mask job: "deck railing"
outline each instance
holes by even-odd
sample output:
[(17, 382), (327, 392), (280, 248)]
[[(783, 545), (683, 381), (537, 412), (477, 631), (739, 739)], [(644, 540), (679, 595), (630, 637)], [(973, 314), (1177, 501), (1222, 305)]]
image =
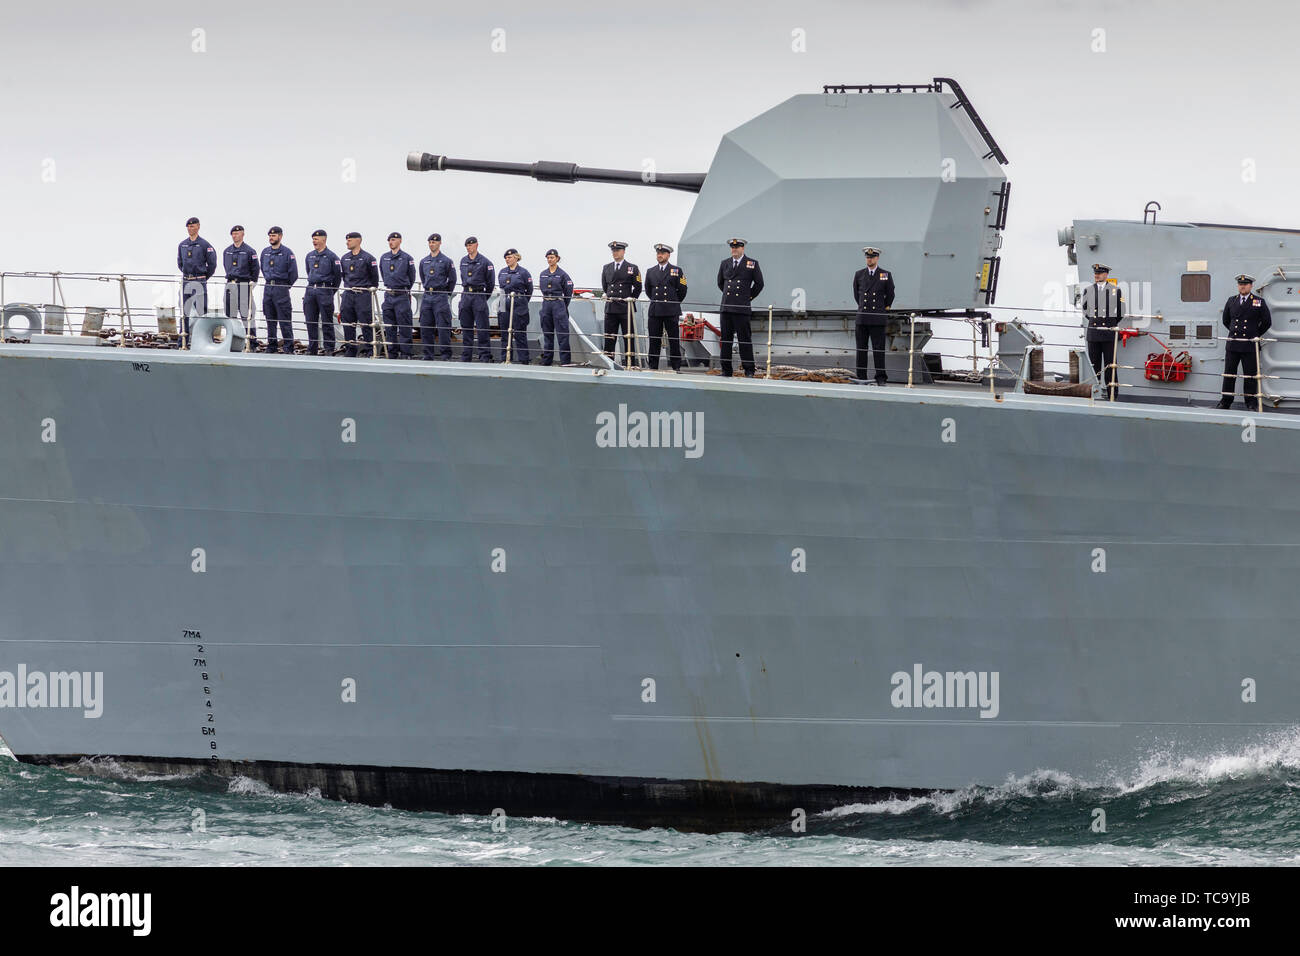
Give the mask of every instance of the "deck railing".
[[(181, 314), (183, 281), (175, 275), (119, 273), (0, 271), (0, 304), (4, 305), (2, 336), (5, 341), (25, 340), (33, 333), (96, 336), (117, 347), (184, 348), (186, 322)], [(1016, 354), (1010, 362), (998, 353), (989, 327), (1016, 318), (1041, 339), (1043, 380), (1102, 379), (1084, 365), (1081, 315), (1077, 310), (987, 306), (971, 317), (892, 313), (888, 352), (907, 356), (906, 388), (922, 384), (927, 359), (939, 357), (944, 378), (985, 385), (995, 394), (1009, 382), (1022, 382), (1031, 375), (1028, 356)], [(824, 381), (855, 382), (856, 347), (832, 344), (853, 336), (853, 315), (804, 317), (768, 308), (752, 312), (751, 329), (756, 371), (760, 377), (793, 377), (805, 372)], [(572, 298), (568, 311), (574, 356), (600, 369), (647, 367), (651, 357), (646, 300), (608, 299), (578, 292)], [(721, 336), (717, 298), (682, 301), (682, 364), (688, 368), (704, 359), (688, 342), (710, 343), (708, 367), (716, 366)], [(451, 340), (462, 345), (456, 302), (465, 295), (484, 295), (490, 300), (489, 332), (495, 360), (518, 364), (508, 318), (518, 293), (489, 293), (445, 292), (453, 301)], [(1151, 337), (1172, 361), (1179, 353), (1148, 328), (1160, 314), (1129, 315), (1113, 334), (1114, 356), (1109, 372), (1147, 372), (1146, 361), (1133, 365), (1125, 348), (1133, 338)], [(227, 309), (227, 282), (216, 277), (206, 284), (207, 314), (247, 311), (250, 351), (262, 325), (256, 287)], [(1217, 312), (1209, 309), (1201, 325), (1213, 325), (1214, 336), (1199, 339), (1184, 378), (1219, 374), (1195, 369), (1205, 357), (1221, 358), (1225, 342)], [(383, 358), (396, 352), (382, 317), (383, 286), (352, 291), (370, 296), (374, 353)], [(1259, 371), (1234, 377), (1259, 382), (1257, 407), (1282, 397), (1268, 392), (1268, 382), (1300, 382), (1300, 378), (1263, 373), (1260, 348), (1280, 339), (1250, 340)], [(1206, 401), (1227, 396), (1219, 390), (1179, 379), (1176, 393)], [(297, 349), (308, 339), (307, 322), (299, 300), (292, 308), (292, 329)], [(1142, 381), (1117, 381), (1112, 389), (1093, 388), (1090, 397), (1113, 401)], [(605, 337), (605, 314), (609, 305), (624, 306), (622, 331)], [(419, 297), (426, 293), (413, 289), (412, 331), (419, 349)], [(662, 369), (669, 364), (669, 344), (665, 337), (656, 356)], [(541, 337), (541, 331), (531, 319), (525, 330), (531, 338)], [(332, 321), (340, 333), (337, 293)], [(733, 349), (732, 364), (739, 368), (738, 342)], [(236, 297), (250, 289), (232, 284)], [(970, 336), (954, 333), (965, 322)], [(533, 293), (529, 302), (542, 302), (544, 297)], [(335, 334), (340, 352), (344, 338)]]

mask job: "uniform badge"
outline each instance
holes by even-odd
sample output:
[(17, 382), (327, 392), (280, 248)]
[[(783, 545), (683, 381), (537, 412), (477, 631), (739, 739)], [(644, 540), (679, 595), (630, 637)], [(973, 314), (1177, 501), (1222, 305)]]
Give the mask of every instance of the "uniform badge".
[(747, 260), (746, 263), (746, 267), (752, 269), (753, 269), (755, 265), (753, 261)]
[(670, 269), (670, 276), (677, 276), (679, 271), (676, 269)]
[(1261, 301), (1257, 299), (1253, 300), (1252, 301), (1252, 306), (1257, 307), (1261, 306)]
[(882, 272), (879, 275), (882, 280), (887, 279), (889, 278), (888, 273)]

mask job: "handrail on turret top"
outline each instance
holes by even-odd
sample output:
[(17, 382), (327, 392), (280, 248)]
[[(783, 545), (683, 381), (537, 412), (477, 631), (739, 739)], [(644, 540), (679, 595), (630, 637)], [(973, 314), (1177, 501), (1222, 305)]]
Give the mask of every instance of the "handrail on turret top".
[(989, 148), (984, 158), (996, 158), (1001, 165), (1008, 165), (1009, 161), (994, 139), (961, 87), (955, 80), (945, 77), (936, 77), (930, 84), (877, 84), (855, 85), (831, 84), (823, 86), (823, 93), (867, 92), (900, 93), (905, 90), (911, 92), (942, 92), (945, 83), (958, 100), (951, 108), (963, 108)]

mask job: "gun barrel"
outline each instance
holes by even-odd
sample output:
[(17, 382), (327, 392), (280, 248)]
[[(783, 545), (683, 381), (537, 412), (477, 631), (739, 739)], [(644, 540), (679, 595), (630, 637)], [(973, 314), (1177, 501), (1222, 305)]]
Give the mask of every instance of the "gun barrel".
[(600, 182), (676, 189), (691, 192), (699, 192), (706, 178), (706, 173), (664, 173), (582, 167), (571, 163), (541, 161), (531, 164), (461, 159), (423, 152), (411, 152), (407, 159), (407, 170), (424, 172), (455, 170), (510, 175), (529, 176), (540, 181), (573, 183), (580, 182)]

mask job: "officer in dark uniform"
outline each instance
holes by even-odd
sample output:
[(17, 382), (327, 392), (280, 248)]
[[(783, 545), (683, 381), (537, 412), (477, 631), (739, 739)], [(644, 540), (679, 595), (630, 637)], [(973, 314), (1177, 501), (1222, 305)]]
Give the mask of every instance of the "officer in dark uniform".
[[(450, 294), (456, 286), (456, 268), (452, 258), (440, 252), (441, 240), (440, 233), (432, 233), (428, 238), (430, 254), (419, 262), (419, 277), (424, 290), (420, 307), (420, 323), (423, 360), (433, 360), (436, 356), (448, 362), (452, 356), (450, 341), (452, 317), (450, 303)], [(437, 352), (434, 345), (436, 333)]]
[(506, 334), (511, 335), (510, 358), (511, 363), (529, 364), (531, 358), (526, 330), (529, 323), (529, 301), (533, 292), (533, 281), (529, 271), (519, 265), (520, 255), (517, 249), (509, 248), (503, 255), (506, 266), (497, 273), (497, 282), (502, 294), (499, 302), (498, 317), (498, 327), (501, 331), (502, 344), (500, 361), (505, 362), (507, 357)]
[(272, 226), (268, 232), (269, 246), (261, 252), (260, 269), (266, 285), (264, 290), (263, 311), (267, 325), (267, 353), (277, 352), (277, 324), (284, 344), (278, 349), (285, 354), (292, 354), (294, 343), (292, 325), (292, 308), (290, 289), (297, 281), (299, 277), (296, 259), (291, 250), (282, 244), (283, 230), (278, 226)]
[(1088, 356), (1099, 381), (1103, 381), (1111, 401), (1117, 397), (1115, 359), (1115, 329), (1123, 317), (1123, 298), (1119, 287), (1109, 282), (1110, 267), (1102, 263), (1093, 263), (1094, 282), (1081, 290), (1080, 303), (1087, 321), (1087, 344)]
[(863, 249), (868, 265), (854, 274), (853, 290), (857, 313), (855, 322), (856, 356), (856, 375), (859, 380), (867, 381), (868, 347), (874, 357), (876, 385), (884, 386), (886, 382), (885, 357), (885, 344), (888, 310), (894, 301), (895, 289), (892, 274), (879, 268), (880, 249), (868, 246)]
[(333, 355), (335, 344), (334, 321), (334, 298), (342, 278), (340, 258), (327, 247), (327, 232), (320, 228), (312, 233), (313, 251), (304, 256), (308, 286), (304, 296), (303, 308), (308, 338), (307, 355), (317, 355), (321, 345), (326, 356)]
[(652, 369), (658, 370), (662, 336), (667, 333), (669, 362), (674, 371), (680, 370), (681, 356), (679, 339), (680, 303), (685, 300), (687, 292), (687, 280), (681, 268), (669, 261), (673, 248), (665, 244), (655, 244), (657, 264), (646, 271), (644, 284), (646, 294), (650, 302), (648, 309), (648, 365)]
[(566, 365), (571, 363), (568, 310), (574, 288), (572, 280), (564, 269), (559, 268), (560, 257), (557, 250), (553, 248), (546, 252), (547, 268), (539, 274), (538, 283), (543, 299), (540, 311), (540, 319), (543, 341), (542, 365), (549, 366), (553, 363), (555, 348), (558, 338), (559, 364)]
[(732, 354), (733, 340), (738, 340), (742, 367), (746, 377), (755, 377), (755, 368), (751, 332), (752, 300), (760, 294), (765, 284), (759, 263), (745, 254), (746, 240), (732, 237), (728, 242), (732, 255), (723, 260), (718, 270), (717, 285), (722, 294), (720, 309), (721, 338), (720, 349), (720, 365), (723, 377), (733, 377)]
[[(1226, 348), (1221, 400), (1217, 407), (1221, 409), (1230, 409), (1235, 398), (1237, 377), (1244, 378), (1243, 395), (1248, 410), (1258, 408), (1258, 340), (1271, 328), (1271, 312), (1262, 298), (1252, 293), (1254, 278), (1246, 273), (1236, 276), (1239, 292), (1226, 301), (1221, 320), (1228, 333)], [(1236, 374), (1240, 366), (1240, 377)]]
[(245, 231), (242, 225), (236, 225), (229, 230), (233, 243), (223, 251), (223, 262), (226, 282), (224, 298), (225, 316), (241, 319), (245, 322), (250, 348), (255, 349), (257, 344), (252, 313), (252, 288), (257, 281), (260, 273), (257, 251), (244, 242)]
[(635, 301), (642, 292), (642, 278), (639, 268), (634, 264), (625, 261), (626, 242), (613, 241), (608, 244), (613, 256), (613, 261), (605, 265), (602, 271), (602, 286), (606, 299), (604, 326), (604, 351), (613, 360), (616, 350), (616, 334), (624, 337), (625, 360), (631, 355), (630, 363), (634, 368), (638, 365), (634, 344), (629, 345), (631, 332), (628, 321), (635, 322)]
[(357, 337), (358, 326), (362, 343), (360, 351), (361, 358), (372, 356), (373, 328), (372, 292), (379, 286), (378, 263), (374, 256), (361, 248), (361, 233), (353, 231), (346, 235), (347, 252), (340, 258), (343, 286), (340, 313), (345, 342), (345, 356), (354, 357), (358, 356)]
[(459, 267), (462, 290), (459, 302), (459, 319), (462, 331), (461, 361), (472, 362), (476, 349), (478, 361), (489, 363), (493, 361), (490, 348), (489, 316), (487, 299), (495, 287), (495, 266), (485, 257), (478, 254), (478, 239), (472, 236), (464, 240), (467, 253), (460, 261)]
[(181, 313), (185, 344), (190, 340), (190, 315), (203, 315), (207, 312), (206, 283), (216, 271), (217, 259), (215, 249), (199, 235), (200, 220), (196, 217), (190, 217), (186, 223), (188, 237), (179, 243), (177, 265), (182, 276)]
[(410, 292), (418, 277), (413, 256), (401, 250), (402, 235), (398, 232), (391, 232), (388, 237), (390, 251), (383, 254), (379, 261), (379, 272), (386, 289), (381, 311), (386, 329), (388, 357), (392, 359), (410, 359), (413, 353), (412, 340), (412, 316)]

